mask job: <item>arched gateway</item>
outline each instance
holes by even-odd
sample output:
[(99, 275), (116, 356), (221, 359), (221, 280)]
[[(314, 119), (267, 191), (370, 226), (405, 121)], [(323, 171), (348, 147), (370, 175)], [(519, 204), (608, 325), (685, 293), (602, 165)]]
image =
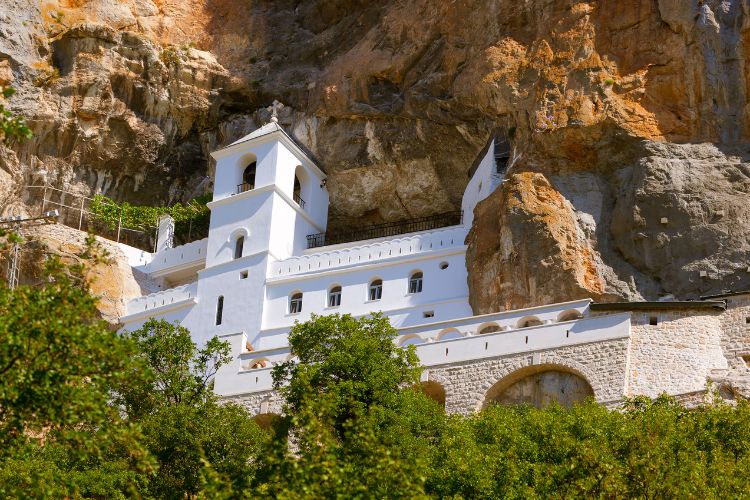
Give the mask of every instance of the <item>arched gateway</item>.
[(569, 407), (576, 403), (583, 402), (586, 398), (595, 396), (592, 387), (583, 376), (566, 367), (555, 365), (538, 365), (518, 370), (499, 381), (490, 388), (485, 397), (484, 407), (494, 403), (505, 405), (514, 405), (527, 404), (541, 409), (555, 401), (565, 407)]

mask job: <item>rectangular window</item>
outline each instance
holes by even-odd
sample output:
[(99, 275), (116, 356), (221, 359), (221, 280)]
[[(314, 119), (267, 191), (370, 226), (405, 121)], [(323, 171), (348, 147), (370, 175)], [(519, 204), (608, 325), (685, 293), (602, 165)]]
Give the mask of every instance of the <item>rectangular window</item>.
[(341, 303), (341, 291), (340, 289), (338, 290), (334, 290), (330, 292), (329, 298), (329, 302), (328, 306), (331, 307), (339, 307)]
[(430, 318), (434, 317), (434, 311), (424, 311), (423, 313), (423, 317), (426, 318)]
[(215, 323), (217, 325), (221, 325), (222, 321), (223, 309), (224, 298), (223, 296), (219, 296), (217, 303)]
[(248, 271), (241, 271), (240, 274), (240, 279), (246, 279), (248, 276)]
[(370, 301), (379, 300), (382, 298), (382, 283), (378, 284), (373, 284), (370, 286), (369, 295), (369, 299)]

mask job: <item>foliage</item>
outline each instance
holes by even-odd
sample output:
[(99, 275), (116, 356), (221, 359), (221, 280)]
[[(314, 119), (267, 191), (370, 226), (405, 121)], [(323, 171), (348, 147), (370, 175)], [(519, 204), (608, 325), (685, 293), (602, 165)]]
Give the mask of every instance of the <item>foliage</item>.
[(273, 372), (274, 386), (284, 398), (286, 403), (285, 412), (293, 414), (301, 410), (305, 405), (325, 397), (332, 403), (321, 409), (327, 413), (322, 417), (332, 423), (340, 434), (346, 421), (367, 411), (371, 406), (392, 407), (398, 403), (397, 395), (404, 384), (412, 385), (419, 382), (419, 362), (413, 347), (399, 348), (393, 342), (398, 333), (381, 313), (356, 320), (351, 315), (335, 315), (326, 316), (313, 315), (309, 322), (295, 324), (288, 335), (291, 352), (297, 359), (277, 366)]
[(48, 496), (84, 495), (97, 491), (108, 496), (116, 495), (112, 488), (120, 492), (135, 491), (139, 476), (152, 470), (153, 464), (140, 442), (140, 432), (122, 417), (118, 409), (110, 404), (111, 387), (121, 383), (131, 371), (132, 344), (107, 327), (98, 317), (94, 299), (89, 294), (80, 267), (65, 267), (52, 258), (45, 269), (46, 280), (40, 288), (21, 286), (13, 290), (0, 287), (0, 426), (0, 496), (15, 496), (29, 489)]
[(668, 498), (742, 496), (750, 482), (750, 446), (744, 438), (750, 431), (750, 406), (743, 402), (736, 409), (726, 405), (717, 405), (688, 411), (667, 397), (652, 402), (646, 399), (635, 400), (622, 411), (611, 411), (591, 402), (566, 410), (556, 405), (543, 410), (526, 407), (493, 407), (468, 418), (453, 417), (433, 452), (433, 464), (426, 488), (431, 495), (482, 498), (499, 497), (528, 498), (569, 497)]
[(208, 479), (228, 495), (239, 494), (247, 488), (254, 475), (250, 460), (256, 453), (264, 438), (259, 428), (240, 406), (218, 404), (212, 390), (212, 379), (218, 369), (229, 360), (230, 346), (214, 337), (199, 348), (192, 340), (189, 331), (183, 327), (161, 320), (152, 319), (126, 337), (133, 341), (137, 349), (136, 360), (142, 368), (143, 377), (133, 372), (134, 383), (127, 383), (118, 388), (119, 399), (128, 417), (142, 426), (145, 445), (159, 463), (159, 469), (144, 489), (149, 495), (159, 498), (181, 498), (198, 494)]
[(193, 235), (200, 234), (207, 234), (210, 218), (210, 211), (206, 204), (210, 199), (210, 195), (199, 197), (192, 200), (185, 205), (177, 203), (169, 207), (159, 207), (132, 205), (127, 202), (118, 203), (103, 195), (96, 195), (89, 208), (98, 220), (107, 225), (110, 229), (114, 229), (120, 225), (126, 228), (144, 230), (157, 227), (159, 218), (163, 215), (169, 215), (175, 220), (175, 238), (186, 238), (189, 232)]
[(11, 87), (0, 88), (0, 141), (7, 144), (15, 140), (21, 140), (30, 138), (32, 134), (31, 130), (27, 126), (24, 118), (9, 111), (3, 104), (3, 100), (10, 98), (16, 91)]
[(285, 398), (285, 409), (296, 449), (293, 453), (285, 449), (285, 439), (276, 439), (274, 450), (268, 452), (266, 475), (261, 477), (261, 489), (276, 497), (373, 497), (418, 496), (423, 494), (424, 471), (430, 441), (441, 427), (444, 411), (420, 392), (410, 388), (419, 381), (419, 364), (413, 348), (401, 349), (394, 344), (396, 332), (385, 317), (378, 315), (357, 319), (349, 315), (315, 316), (308, 322), (294, 325), (289, 336), (290, 349), (297, 360), (274, 367), (274, 386)]

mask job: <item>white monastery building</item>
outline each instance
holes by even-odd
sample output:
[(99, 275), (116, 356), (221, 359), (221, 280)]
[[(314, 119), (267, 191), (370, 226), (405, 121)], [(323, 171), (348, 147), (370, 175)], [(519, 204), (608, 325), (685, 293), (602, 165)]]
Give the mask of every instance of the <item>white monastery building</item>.
[[(272, 390), (271, 367), (291, 358), (286, 338), (295, 321), (305, 321), (313, 314), (348, 313), (359, 317), (381, 310), (399, 331), (399, 345), (414, 345), (424, 367), (424, 389), (450, 411), (468, 413), (493, 401), (541, 404), (552, 399), (567, 403), (590, 396), (605, 404), (616, 404), (623, 396), (641, 394), (655, 396), (662, 392), (689, 398), (702, 393), (709, 378), (748, 368), (742, 357), (747, 343), (745, 328), (728, 335), (726, 300), (622, 304), (594, 304), (588, 300), (475, 316), (469, 304), (465, 240), (471, 225), (474, 207), (501, 183), (508, 156), (503, 141), (493, 137), (475, 164), (463, 198), (462, 212), (369, 227), (347, 234), (326, 233), (329, 201), (324, 170), (282, 129), (274, 115), (271, 122), (243, 138), (212, 153), (216, 168), (208, 238), (172, 248), (169, 220), (163, 220), (155, 254), (123, 246), (134, 268), (160, 284), (164, 290), (132, 300), (121, 322), (127, 330), (135, 330), (150, 318), (164, 318), (189, 328), (198, 344), (216, 336), (231, 343), (233, 361), (220, 369), (215, 378), (216, 393), (243, 404), (256, 415), (280, 412), (279, 400)], [(738, 321), (742, 319), (750, 296), (741, 296)]]

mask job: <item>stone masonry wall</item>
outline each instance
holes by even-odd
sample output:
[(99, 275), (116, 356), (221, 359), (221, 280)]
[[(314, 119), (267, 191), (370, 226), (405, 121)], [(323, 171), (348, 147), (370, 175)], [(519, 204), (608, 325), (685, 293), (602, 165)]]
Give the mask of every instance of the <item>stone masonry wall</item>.
[[(662, 393), (673, 395), (705, 390), (708, 379), (714, 370), (724, 369), (728, 366), (722, 350), (722, 337), (721, 312), (710, 312), (695, 310), (685, 311), (638, 311), (633, 313), (631, 319), (631, 360), (629, 384), (629, 396), (642, 395), (655, 397)], [(651, 318), (656, 318), (657, 325), (649, 324)]]
[[(585, 344), (431, 367), (425, 370), (424, 379), (441, 384), (445, 392), (446, 410), (450, 413), (470, 414), (486, 405), (488, 394), (496, 384), (502, 384), (520, 371), (555, 369), (570, 372), (582, 377), (591, 385), (597, 402), (613, 407), (624, 396), (646, 395), (652, 398), (666, 392), (694, 405), (704, 400), (708, 381), (714, 382), (722, 398), (750, 397), (750, 293), (744, 296), (727, 297), (727, 311), (685, 310), (670, 311), (658, 310), (633, 312), (631, 318), (631, 338)], [(244, 406), (252, 415), (281, 414), (282, 400), (273, 390), (260, 393), (223, 398)], [(655, 316), (657, 325), (649, 324)]]
[(625, 394), (628, 368), (628, 339), (610, 341), (586, 344), (541, 351), (525, 353), (428, 368), (428, 379), (440, 383), (446, 391), (446, 410), (450, 413), (468, 414), (480, 409), (485, 405), (488, 392), (493, 386), (518, 370), (535, 365), (542, 367), (558, 368), (578, 374), (587, 380), (593, 389), (595, 398), (600, 404), (618, 400)]

